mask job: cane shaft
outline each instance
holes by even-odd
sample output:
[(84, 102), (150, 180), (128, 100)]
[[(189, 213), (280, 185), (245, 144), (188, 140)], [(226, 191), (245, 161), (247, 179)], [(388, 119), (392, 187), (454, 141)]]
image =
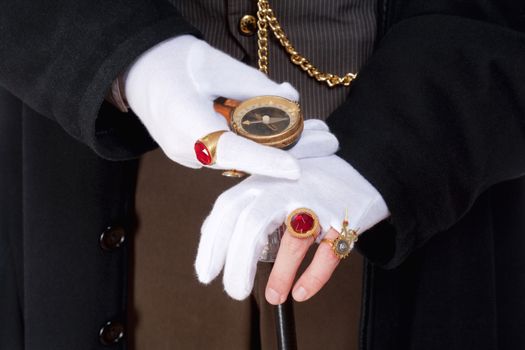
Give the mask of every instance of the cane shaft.
[(289, 297), (284, 303), (276, 306), (274, 311), (278, 345), (278, 350), (297, 350), (297, 345), (295, 329), (295, 323), (293, 305), (293, 300)]

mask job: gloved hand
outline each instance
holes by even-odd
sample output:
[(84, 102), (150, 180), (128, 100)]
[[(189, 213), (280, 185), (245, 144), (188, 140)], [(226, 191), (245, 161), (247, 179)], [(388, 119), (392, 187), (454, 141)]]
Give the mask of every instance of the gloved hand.
[[(293, 100), (298, 100), (298, 92), (288, 83), (278, 84), (269, 79), (266, 75), (214, 48), (201, 40), (189, 35), (183, 35), (160, 43), (140, 56), (131, 66), (125, 77), (125, 93), (130, 106), (168, 157), (178, 163), (191, 168), (199, 168), (203, 165), (195, 158), (194, 145), (197, 140), (215, 131), (229, 130), (226, 120), (213, 110), (213, 100), (220, 96), (241, 100), (261, 95), (277, 95)], [(297, 161), (287, 152), (259, 144), (236, 135), (230, 131), (220, 137), (217, 147), (215, 164), (210, 167), (218, 169), (236, 169), (250, 173), (290, 179), (299, 178), (300, 171)]]
[[(280, 226), (294, 209), (305, 207), (311, 209), (318, 215), (322, 230), (318, 238), (318, 242), (330, 228), (339, 229), (348, 209), (348, 220), (352, 228), (359, 228), (360, 234), (390, 215), (386, 206), (378, 191), (349, 164), (338, 156), (332, 155), (323, 157), (299, 159), (302, 173), (300, 178), (295, 181), (276, 179), (254, 175), (221, 194), (215, 203), (211, 213), (206, 219), (201, 230), (201, 237), (195, 264), (198, 279), (203, 283), (209, 283), (224, 269), (223, 282), (226, 292), (235, 299), (245, 299), (252, 290), (258, 258), (267, 242), (268, 235)], [(286, 255), (294, 250), (283, 247), (284, 237), (277, 258), (284, 249)], [(293, 276), (285, 275), (293, 281)], [(280, 297), (279, 301), (271, 303), (278, 303), (283, 301)], [(296, 237), (290, 240), (301, 240)], [(300, 142), (296, 147), (302, 147)], [(314, 241), (310, 239), (309, 245)]]
[(321, 157), (332, 155), (339, 149), (339, 143), (336, 137), (329, 130), (328, 126), (324, 121), (317, 119), (309, 119), (304, 122), (304, 128), (300, 139), (292, 148), (288, 150), (288, 153), (297, 159)]

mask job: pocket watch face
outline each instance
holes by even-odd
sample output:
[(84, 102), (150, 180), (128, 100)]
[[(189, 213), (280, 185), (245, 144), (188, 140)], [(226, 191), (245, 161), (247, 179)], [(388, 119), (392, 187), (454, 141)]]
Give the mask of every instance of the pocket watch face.
[(273, 107), (261, 107), (248, 111), (241, 119), (241, 127), (247, 132), (253, 135), (266, 136), (275, 135), (276, 133), (280, 133), (287, 129), (290, 123), (290, 117), (284, 110)]
[(303, 126), (303, 120), (299, 105), (294, 102), (278, 96), (260, 96), (242, 102), (234, 111), (231, 121), (233, 130), (240, 135), (248, 138), (260, 143), (281, 148), (286, 148), (295, 142), (300, 136)]

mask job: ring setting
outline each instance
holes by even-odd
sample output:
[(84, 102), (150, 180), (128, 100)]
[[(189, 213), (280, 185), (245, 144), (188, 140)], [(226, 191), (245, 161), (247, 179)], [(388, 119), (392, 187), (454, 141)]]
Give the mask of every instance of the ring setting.
[(302, 239), (312, 237), (316, 238), (319, 233), (320, 229), (319, 221), (317, 215), (311, 210), (307, 208), (298, 208), (290, 213), (287, 218), (286, 222), (286, 226), (288, 230), (294, 237)]
[(204, 165), (214, 165), (216, 158), (216, 150), (219, 139), (226, 130), (221, 130), (219, 131), (213, 132), (201, 138), (195, 142), (194, 147), (195, 154), (198, 161)]
[(342, 225), (341, 231), (336, 239), (332, 240), (324, 238), (321, 242), (327, 242), (331, 247), (334, 253), (339, 259), (343, 259), (349, 256), (350, 253), (358, 239), (357, 231), (348, 228), (348, 222), (346, 217)]

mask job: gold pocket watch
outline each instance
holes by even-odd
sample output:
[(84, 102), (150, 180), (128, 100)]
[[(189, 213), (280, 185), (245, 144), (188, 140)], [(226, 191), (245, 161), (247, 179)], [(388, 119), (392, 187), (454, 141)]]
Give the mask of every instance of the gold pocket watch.
[(304, 123), (302, 113), (298, 103), (279, 96), (260, 96), (240, 101), (220, 97), (214, 101), (214, 107), (216, 111), (225, 117), (229, 124), (232, 131), (237, 134), (261, 144), (278, 148), (285, 149), (292, 147), (299, 139), (303, 129)]

